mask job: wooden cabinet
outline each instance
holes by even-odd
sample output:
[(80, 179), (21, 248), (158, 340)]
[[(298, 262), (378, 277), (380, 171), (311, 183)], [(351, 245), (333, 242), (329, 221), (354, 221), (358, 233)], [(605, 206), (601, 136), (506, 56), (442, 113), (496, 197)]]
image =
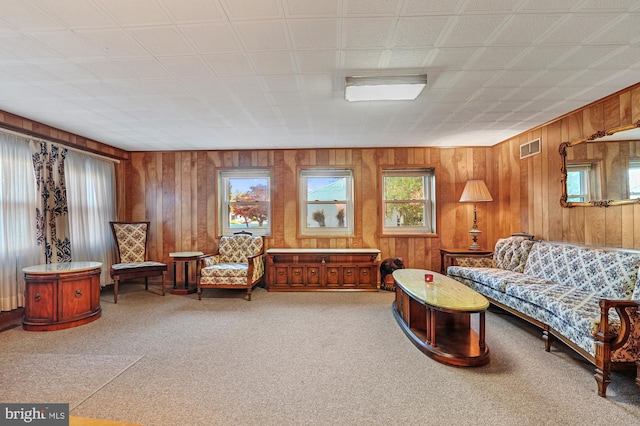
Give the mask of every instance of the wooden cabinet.
[(269, 291), (307, 291), (330, 290), (349, 290), (376, 291), (378, 287), (378, 258), (380, 251), (376, 249), (307, 249), (273, 248), (266, 251), (267, 270), (266, 275), (266, 284)]
[(23, 329), (33, 331), (48, 331), (74, 327), (96, 320), (101, 316), (100, 297), (100, 284), (101, 262), (69, 262), (65, 263), (38, 265), (23, 269), (25, 282), (25, 312), (23, 320)]

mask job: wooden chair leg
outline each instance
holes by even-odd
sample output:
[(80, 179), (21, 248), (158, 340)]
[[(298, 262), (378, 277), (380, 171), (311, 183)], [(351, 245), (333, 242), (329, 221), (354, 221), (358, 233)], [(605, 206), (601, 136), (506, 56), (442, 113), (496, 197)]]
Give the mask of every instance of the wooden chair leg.
[(162, 274), (162, 295), (165, 296), (166, 292), (166, 272), (163, 271)]
[(248, 301), (251, 301), (252, 288), (250, 286), (247, 291)]
[(118, 290), (119, 278), (118, 276), (114, 277), (114, 304), (117, 303)]
[(145, 290), (148, 290), (148, 277), (145, 277)]

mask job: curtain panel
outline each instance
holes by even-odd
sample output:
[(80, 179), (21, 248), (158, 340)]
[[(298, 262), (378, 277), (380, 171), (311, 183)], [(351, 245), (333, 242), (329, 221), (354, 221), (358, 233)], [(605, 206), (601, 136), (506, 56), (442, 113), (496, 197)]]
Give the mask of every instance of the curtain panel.
[(8, 311), (24, 306), (24, 281), (22, 268), (42, 263), (41, 251), (35, 243), (36, 239), (36, 190), (31, 152), (26, 139), (17, 136), (0, 133), (0, 292), (0, 311)]
[(33, 159), (33, 167), (35, 172), (36, 190), (39, 195), (36, 210), (37, 243), (43, 251), (45, 263), (71, 262), (71, 246), (69, 236), (68, 210), (65, 177), (65, 159), (67, 155), (67, 149), (45, 141), (31, 141), (30, 145)]

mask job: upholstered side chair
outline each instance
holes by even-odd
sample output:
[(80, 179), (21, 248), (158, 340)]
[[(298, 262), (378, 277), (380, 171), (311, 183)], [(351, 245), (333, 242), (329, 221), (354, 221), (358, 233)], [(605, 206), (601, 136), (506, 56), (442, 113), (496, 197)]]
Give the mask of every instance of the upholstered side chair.
[(148, 277), (162, 276), (162, 295), (166, 295), (166, 277), (167, 265), (160, 262), (148, 260), (148, 242), (150, 222), (142, 222), (110, 222), (110, 224), (116, 248), (116, 262), (110, 267), (110, 275), (114, 282), (114, 303), (117, 303), (119, 283), (122, 280), (141, 278), (145, 278), (145, 289), (148, 290)]
[(253, 236), (252, 232), (242, 231), (229, 236), (221, 236), (217, 253), (203, 256), (199, 260), (196, 274), (198, 299), (201, 300), (202, 290), (213, 288), (236, 289), (247, 289), (247, 299), (251, 301), (252, 288), (262, 279), (265, 270), (264, 263), (264, 242), (262, 236)]

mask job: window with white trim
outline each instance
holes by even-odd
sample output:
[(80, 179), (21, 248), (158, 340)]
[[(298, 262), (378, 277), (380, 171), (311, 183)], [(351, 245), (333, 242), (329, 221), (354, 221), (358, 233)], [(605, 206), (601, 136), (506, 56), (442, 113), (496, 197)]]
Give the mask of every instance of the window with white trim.
[(354, 231), (353, 169), (334, 168), (320, 169), (314, 168), (312, 169), (301, 169), (299, 172), (300, 226), (301, 235), (326, 236), (352, 235)]
[(219, 229), (222, 235), (229, 235), (242, 230), (246, 230), (256, 235), (269, 235), (271, 231), (271, 205), (270, 200), (271, 182), (271, 170), (259, 169), (238, 169), (234, 170), (220, 170), (218, 178), (219, 210)]
[(382, 234), (436, 234), (435, 168), (394, 168), (382, 170)]
[(640, 159), (629, 160), (628, 167), (628, 177), (629, 199), (636, 199), (640, 198)]

